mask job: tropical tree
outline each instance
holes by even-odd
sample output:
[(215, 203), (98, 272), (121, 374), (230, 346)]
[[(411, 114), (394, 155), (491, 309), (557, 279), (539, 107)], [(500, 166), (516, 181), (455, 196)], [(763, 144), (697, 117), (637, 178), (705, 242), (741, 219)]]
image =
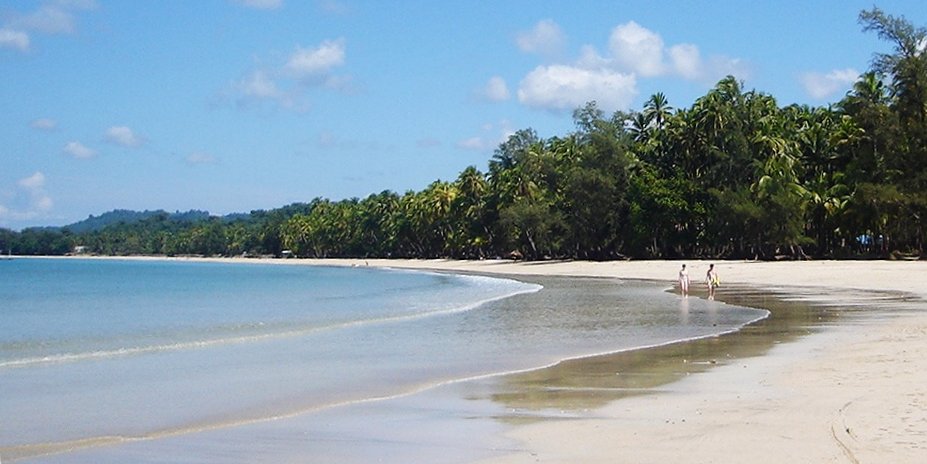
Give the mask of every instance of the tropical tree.
[(627, 225), (628, 164), (626, 143), (631, 137), (625, 134), (624, 127), (616, 127), (612, 121), (604, 119), (599, 112), (592, 120), (589, 112), (578, 112), (577, 125), (580, 129), (575, 136), (580, 146), (577, 162), (572, 164), (563, 179), (562, 196), (562, 208), (570, 255), (581, 258), (602, 259), (616, 256), (623, 245), (622, 233)]
[(890, 80), (891, 108), (896, 113), (900, 128), (897, 149), (886, 153), (886, 163), (891, 171), (898, 173), (897, 184), (904, 196), (903, 206), (892, 222), (896, 224), (908, 224), (900, 227), (895, 233), (898, 244), (922, 252), (925, 239), (924, 221), (927, 217), (927, 197), (924, 193), (927, 188), (927, 51), (927, 29), (914, 26), (904, 18), (886, 14), (877, 8), (860, 13), (859, 20), (863, 25), (863, 31), (875, 31), (880, 38), (888, 41), (894, 46), (894, 53), (880, 53), (875, 55), (872, 66), (873, 72)]
[(461, 172), (455, 183), (458, 194), (452, 207), (454, 233), (458, 240), (458, 256), (468, 258), (482, 258), (487, 254), (489, 246), (493, 238), (491, 222), (488, 205), (489, 185), (484, 175), (475, 166), (469, 166)]

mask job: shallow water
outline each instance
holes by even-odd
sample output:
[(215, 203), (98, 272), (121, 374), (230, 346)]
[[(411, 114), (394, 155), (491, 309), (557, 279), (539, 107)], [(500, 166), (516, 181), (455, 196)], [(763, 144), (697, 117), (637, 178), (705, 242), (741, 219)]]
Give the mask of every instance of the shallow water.
[[(442, 385), (542, 367), (566, 359), (690, 339), (727, 331), (764, 316), (766, 312), (694, 299), (682, 300), (654, 284), (603, 279), (558, 279), (555, 291), (540, 290), (540, 285), (484, 277), (361, 269), (219, 263), (70, 260), (16, 260), (0, 265), (0, 291), (11, 297), (3, 301), (0, 340), (0, 417), (16, 419), (0, 421), (0, 455), (6, 460), (54, 452), (39, 462), (120, 462), (130, 456), (132, 462), (252, 462), (255, 456), (298, 451), (307, 444), (298, 438), (308, 430), (329, 434), (332, 457), (355, 434), (402, 435), (390, 426), (391, 421), (414, 421), (417, 411), (394, 407), (404, 397)], [(377, 427), (354, 416), (358, 408), (387, 415)], [(246, 438), (255, 431), (265, 431), (264, 440)], [(234, 448), (239, 459), (225, 455)]]

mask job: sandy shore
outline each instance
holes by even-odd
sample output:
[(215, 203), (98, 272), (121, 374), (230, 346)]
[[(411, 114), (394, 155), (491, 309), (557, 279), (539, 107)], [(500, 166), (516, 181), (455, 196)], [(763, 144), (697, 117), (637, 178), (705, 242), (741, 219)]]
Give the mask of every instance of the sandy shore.
[[(485, 463), (651, 463), (662, 462), (721, 463), (761, 462), (837, 463), (920, 463), (927, 459), (927, 302), (927, 262), (841, 261), (779, 262), (775, 263), (719, 261), (715, 264), (723, 283), (717, 299), (737, 290), (725, 284), (744, 284), (814, 299), (818, 302), (867, 308), (892, 307), (880, 317), (862, 317), (775, 347), (761, 356), (742, 358), (661, 388), (657, 393), (620, 399), (580, 417), (561, 418), (514, 426), (508, 436), (516, 443), (512, 451)], [(575, 262), (515, 263), (504, 261), (385, 260), (271, 260), (276, 264), (362, 266), (473, 272), (506, 275), (546, 275), (651, 279), (674, 283), (681, 261)], [(702, 287), (708, 261), (686, 261), (694, 286)]]
[[(927, 313), (922, 302), (901, 305), (892, 317), (868, 318), (773, 348), (764, 356), (740, 360), (673, 384), (660, 393), (619, 400), (583, 418), (547, 421), (515, 427), (510, 434), (523, 448), (489, 462), (496, 463), (737, 462), (841, 462), (858, 463), (867, 462), (920, 463), (927, 459)], [(801, 291), (825, 302), (878, 305), (878, 299), (860, 298), (859, 290), (899, 292), (927, 298), (927, 262), (871, 262), (818, 261), (769, 263), (743, 262), (719, 262), (715, 265), (724, 283), (739, 283), (783, 290), (798, 287), (820, 287), (820, 292)], [(500, 261), (467, 262), (445, 261), (324, 260), (315, 264), (362, 265), (526, 275), (602, 276), (673, 281), (681, 262), (608, 262), (512, 263)], [(708, 262), (688, 261), (694, 284), (701, 285)], [(724, 286), (718, 298), (724, 300)]]

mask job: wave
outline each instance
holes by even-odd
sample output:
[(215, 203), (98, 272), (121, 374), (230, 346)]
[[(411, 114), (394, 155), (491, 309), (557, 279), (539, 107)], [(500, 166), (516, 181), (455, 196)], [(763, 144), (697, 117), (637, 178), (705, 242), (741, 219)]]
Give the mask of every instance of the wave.
[[(65, 441), (16, 445), (0, 450), (18, 457), (33, 457), (54, 455), (81, 449), (135, 442), (141, 442), (229, 428), (252, 425), (293, 418), (332, 409), (399, 399), (415, 395), (446, 386), (538, 371), (554, 367), (566, 362), (628, 352), (641, 351), (721, 336), (737, 332), (748, 326), (768, 318), (771, 312), (764, 310), (764, 314), (740, 325), (713, 333), (650, 344), (563, 358), (547, 364), (526, 368), (500, 371), (447, 379), (440, 379), (408, 386), (400, 391), (353, 399), (348, 399), (300, 407), (287, 411), (279, 411), (265, 415), (258, 415), (222, 421), (197, 423), (179, 427), (162, 429), (136, 435), (108, 435)], [(501, 296), (466, 307), (471, 307), (508, 297)], [(515, 294), (527, 293), (541, 290), (539, 288), (523, 290)]]
[[(0, 361), (0, 369), (22, 368), (53, 364), (62, 364), (112, 359), (125, 357), (203, 349), (222, 346), (235, 345), (307, 336), (324, 332), (381, 324), (404, 322), (459, 313), (473, 310), (486, 304), (523, 294), (539, 292), (544, 287), (534, 284), (524, 284), (518, 281), (524, 288), (459, 306), (436, 310), (340, 322), (322, 326), (309, 327), (277, 332), (240, 336), (226, 337), (133, 347), (129, 347), (72, 353), (64, 353)], [(478, 279), (497, 280), (507, 280), (472, 276), (463, 276)]]

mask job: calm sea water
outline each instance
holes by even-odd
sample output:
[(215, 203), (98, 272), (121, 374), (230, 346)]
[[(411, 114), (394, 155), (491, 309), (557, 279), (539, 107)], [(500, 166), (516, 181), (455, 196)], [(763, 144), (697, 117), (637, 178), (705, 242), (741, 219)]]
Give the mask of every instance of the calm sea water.
[[(731, 330), (764, 315), (762, 311), (742, 309), (718, 311), (718, 305), (695, 299), (681, 300), (657, 285), (609, 280), (580, 281), (575, 288), (548, 295), (539, 285), (495, 278), (375, 269), (168, 261), (17, 259), (0, 263), (0, 458), (58, 452), (74, 445), (110, 445), (139, 438), (149, 441), (312, 414), (360, 403), (404, 396), (453, 382), (540, 367), (568, 358), (666, 343)], [(84, 462), (65, 453), (56, 454), (56, 462)]]

